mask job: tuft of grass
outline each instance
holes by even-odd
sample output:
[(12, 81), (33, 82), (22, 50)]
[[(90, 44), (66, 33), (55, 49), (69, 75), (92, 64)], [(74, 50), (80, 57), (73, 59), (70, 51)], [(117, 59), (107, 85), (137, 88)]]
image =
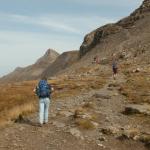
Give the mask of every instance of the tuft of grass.
[(94, 129), (95, 127), (92, 121), (88, 119), (77, 119), (75, 122), (79, 127), (83, 129), (88, 129), (86, 130), (90, 129)]
[(94, 111), (94, 105), (91, 103), (85, 103), (84, 105), (76, 109), (74, 113), (74, 118), (75, 124), (79, 127), (83, 129), (88, 129), (86, 130), (91, 129), (97, 128), (96, 127), (97, 123), (96, 123), (98, 119), (98, 117), (96, 113)]
[(74, 113), (74, 118), (79, 118), (79, 116), (83, 115), (87, 112), (86, 111), (84, 108), (80, 107), (81, 108), (76, 109)]
[(92, 102), (88, 102), (86, 103), (81, 107), (89, 109), (87, 108), (91, 109), (94, 108), (94, 104)]
[(143, 74), (135, 74), (137, 75), (133, 75), (129, 77), (128, 78), (127, 82), (123, 84), (119, 90), (120, 90), (120, 93), (128, 98), (128, 100), (134, 103), (144, 103), (142, 102), (150, 103), (150, 93), (149, 95), (150, 87), (150, 81), (145, 78), (147, 77)]
[(34, 93), (33, 92), (34, 86), (36, 85), (34, 80), (30, 82), (14, 83), (6, 85), (1, 85), (0, 88), (1, 93), (0, 94), (0, 126), (4, 124), (10, 123), (11, 120), (14, 120), (20, 115), (26, 116), (30, 114), (31, 113), (35, 112), (37, 107), (36, 101), (36, 97)]
[(23, 104), (19, 106), (17, 106), (13, 108), (8, 111), (8, 117), (12, 120), (16, 120), (14, 119), (18, 118), (19, 115), (23, 116), (27, 116), (32, 113), (36, 111), (37, 110), (35, 104), (31, 103), (26, 103), (28, 104)]

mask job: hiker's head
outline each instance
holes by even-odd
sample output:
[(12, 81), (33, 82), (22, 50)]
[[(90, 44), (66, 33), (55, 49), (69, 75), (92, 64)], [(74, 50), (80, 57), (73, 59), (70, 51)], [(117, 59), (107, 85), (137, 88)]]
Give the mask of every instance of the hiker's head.
[(47, 78), (48, 77), (44, 76), (40, 79), (47, 81)]

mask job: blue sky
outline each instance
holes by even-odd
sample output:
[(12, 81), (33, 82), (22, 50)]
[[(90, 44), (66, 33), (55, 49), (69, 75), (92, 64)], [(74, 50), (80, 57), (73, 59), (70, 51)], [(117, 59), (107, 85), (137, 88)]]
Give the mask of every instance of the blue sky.
[(13, 70), (18, 66), (24, 67), (33, 63), (40, 57), (44, 54), (47, 49), (50, 48), (54, 49), (60, 53), (70, 50), (74, 50), (79, 49), (85, 35), (89, 32), (107, 23), (115, 22), (124, 17), (128, 15), (139, 6), (142, 2), (142, 0), (77, 0), (4, 0), (0, 0), (0, 65), (0, 76), (8, 73)]

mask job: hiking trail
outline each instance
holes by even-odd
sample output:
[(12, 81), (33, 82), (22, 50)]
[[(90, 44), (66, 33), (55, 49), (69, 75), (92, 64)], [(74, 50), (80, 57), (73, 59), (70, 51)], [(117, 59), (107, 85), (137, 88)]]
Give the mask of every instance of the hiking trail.
[[(126, 81), (122, 74), (117, 77), (117, 80), (113, 80), (112, 77), (110, 78), (103, 88), (96, 90), (92, 90), (87, 93), (83, 93), (79, 95), (69, 98), (62, 99), (52, 100), (50, 108), (49, 119), (49, 123), (41, 127), (36, 126), (38, 114), (34, 114), (26, 121), (12, 124), (7, 127), (0, 130), (0, 150), (136, 150), (147, 150), (143, 143), (129, 139), (127, 140), (121, 140), (117, 139), (118, 134), (123, 130), (128, 130), (135, 127), (137, 123), (134, 123), (135, 119), (122, 113), (127, 103), (124, 96), (121, 95), (118, 91), (120, 84)], [(94, 130), (87, 130), (78, 128), (74, 122), (73, 116), (74, 109), (81, 106), (82, 104), (88, 102), (95, 104), (93, 112), (99, 116), (97, 126)]]

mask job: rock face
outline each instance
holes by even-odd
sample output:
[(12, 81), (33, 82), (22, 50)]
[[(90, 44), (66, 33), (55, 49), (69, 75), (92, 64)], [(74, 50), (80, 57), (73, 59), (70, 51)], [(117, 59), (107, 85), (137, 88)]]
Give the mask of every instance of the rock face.
[(93, 58), (93, 56), (98, 55), (102, 58), (104, 57), (106, 58), (111, 57), (112, 53), (116, 53), (117, 57), (123, 58), (140, 57), (142, 61), (148, 61), (149, 63), (149, 58), (147, 57), (150, 53), (149, 48), (150, 50), (150, 34), (148, 34), (150, 29), (150, 0), (144, 0), (141, 6), (136, 10), (129, 16), (113, 24), (108, 24), (97, 29), (86, 35), (82, 44), (80, 48), (80, 55), (81, 59), (84, 55), (85, 60), (87, 60), (87, 58)]
[(85, 36), (84, 41), (80, 48), (80, 57), (81, 57), (87, 53), (87, 52), (93, 48), (103, 40), (103, 39), (109, 35), (114, 34), (122, 30), (122, 27), (115, 24), (109, 24), (107, 25), (106, 25), (97, 29), (90, 33)]
[(45, 55), (40, 58), (32, 65), (28, 66), (24, 68), (18, 67), (11, 73), (5, 76), (0, 79), (0, 82), (12, 82), (28, 80), (32, 80), (40, 78), (43, 73), (47, 68), (48, 66), (54, 62), (59, 55), (57, 52), (51, 49), (48, 49), (45, 54)]
[(48, 76), (49, 77), (57, 74), (61, 71), (62, 71), (70, 66), (78, 60), (78, 51), (67, 51), (69, 52), (65, 52), (60, 55), (54, 62), (55, 63), (50, 64), (43, 74), (44, 75)]

